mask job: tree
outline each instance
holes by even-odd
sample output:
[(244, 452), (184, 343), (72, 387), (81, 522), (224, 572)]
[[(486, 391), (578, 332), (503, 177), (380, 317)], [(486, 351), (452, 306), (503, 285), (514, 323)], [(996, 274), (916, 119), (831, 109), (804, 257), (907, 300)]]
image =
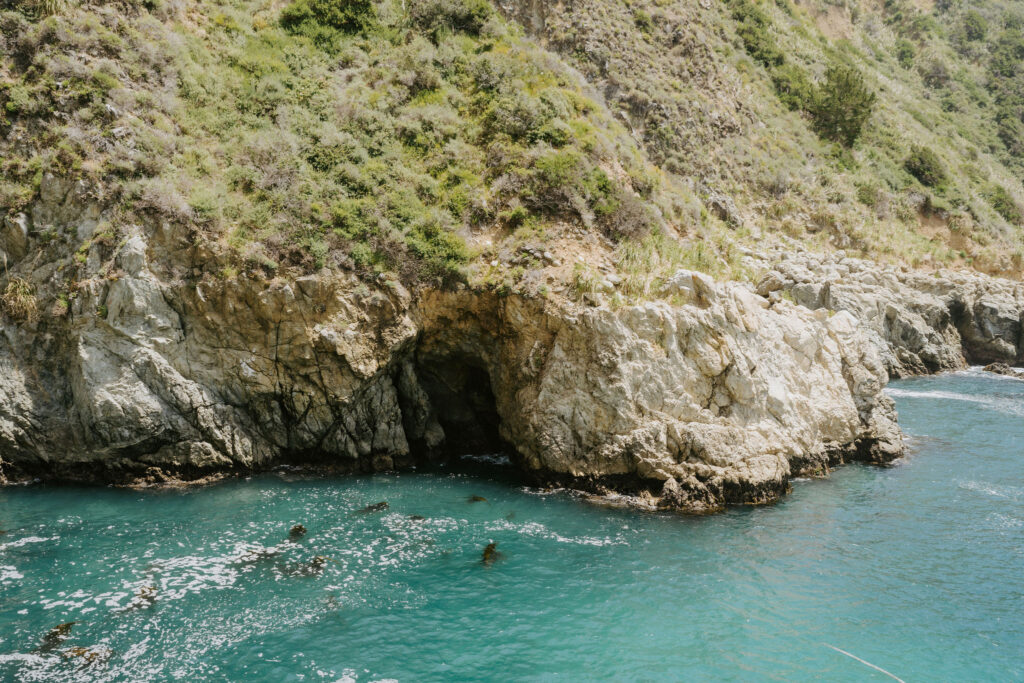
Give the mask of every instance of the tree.
[(877, 96), (867, 88), (860, 72), (854, 68), (843, 66), (833, 66), (827, 70), (824, 82), (817, 87), (809, 111), (812, 117), (813, 126), (821, 137), (838, 142), (849, 148), (861, 134), (864, 125), (871, 114)]

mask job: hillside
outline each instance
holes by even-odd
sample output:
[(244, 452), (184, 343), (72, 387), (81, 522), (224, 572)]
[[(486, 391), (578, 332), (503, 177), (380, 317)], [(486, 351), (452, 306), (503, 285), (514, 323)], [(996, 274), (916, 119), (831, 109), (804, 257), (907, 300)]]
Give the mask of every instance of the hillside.
[[(547, 45), (563, 54), (599, 89), (659, 167), (687, 179), (706, 202), (721, 193), (732, 197), (748, 230), (783, 234), (821, 250), (834, 245), (876, 258), (911, 264), (954, 263), (993, 272), (1018, 273), (1021, 263), (1021, 190), (1024, 101), (1024, 12), (1016, 3), (804, 2), (727, 2), (671, 3), (568, 2), (546, 12), (540, 3), (521, 3), (516, 11)], [(849, 141), (837, 129), (835, 112), (822, 112), (822, 97), (836, 99), (829, 88), (829, 71), (862, 74), (864, 88), (875, 98), (858, 137)], [(854, 128), (858, 104), (851, 97), (837, 107)], [(836, 81), (840, 93), (852, 85)]]
[[(1017, 273), (1021, 262), (1022, 15), (1011, 3), (940, 7), (683, 2), (503, 3), (501, 14), (485, 0), (422, 0), (414, 2), (170, 2), (90, 4), (22, 1), (10, 3), (0, 18), (1, 210), (24, 237), (5, 241), (9, 263), (30, 251), (59, 264), (61, 282), (43, 298), (73, 297), (76, 283), (103, 273), (129, 226), (168, 223), (188, 231), (203, 276), (272, 278), (328, 267), (403, 281), (545, 290), (568, 282), (577, 294), (607, 286), (606, 273), (619, 271), (621, 297), (647, 297), (681, 264), (725, 278), (751, 278), (737, 248), (775, 241), (916, 265), (955, 264), (997, 273)], [(45, 175), (81, 181), (97, 212), (93, 234), (62, 234), (52, 217), (21, 215), (37, 198)], [(866, 106), (842, 97), (861, 87)]]

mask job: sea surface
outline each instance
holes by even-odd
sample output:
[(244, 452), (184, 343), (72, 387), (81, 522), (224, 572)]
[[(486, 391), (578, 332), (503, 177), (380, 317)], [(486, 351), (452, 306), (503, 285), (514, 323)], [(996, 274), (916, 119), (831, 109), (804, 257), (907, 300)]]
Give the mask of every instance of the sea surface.
[[(890, 389), (911, 444), (910, 454), (893, 467), (846, 466), (825, 479), (797, 481), (782, 503), (703, 518), (641, 513), (587, 505), (569, 492), (541, 492), (513, 482), (499, 468), (328, 479), (276, 473), (192, 490), (143, 492), (108, 488), (18, 487), (0, 491), (0, 681), (314, 681), (549, 680), (1024, 681), (1024, 382), (971, 372), (894, 382)], [(294, 544), (286, 541), (291, 526), (302, 523), (309, 532)], [(493, 541), (500, 556), (489, 565), (482, 562), (483, 549)], [(47, 634), (57, 625), (73, 621), (64, 638)], [(386, 500), (387, 510), (359, 512)]]

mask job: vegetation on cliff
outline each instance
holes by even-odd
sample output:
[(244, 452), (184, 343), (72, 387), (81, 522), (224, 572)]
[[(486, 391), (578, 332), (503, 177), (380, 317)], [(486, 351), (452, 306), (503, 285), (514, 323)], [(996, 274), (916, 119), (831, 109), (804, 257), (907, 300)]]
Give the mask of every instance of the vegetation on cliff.
[[(9, 223), (25, 212), (34, 249), (47, 253), (69, 285), (86, 278), (90, 254), (108, 270), (127, 225), (173, 223), (191, 229), (200, 265), (216, 264), (216, 277), (264, 277), (331, 266), (404, 281), (449, 284), (464, 280), (500, 288), (545, 285), (530, 272), (556, 265), (581, 294), (606, 285), (586, 254), (603, 253), (624, 275), (623, 295), (647, 296), (680, 264), (727, 277), (744, 277), (737, 246), (773, 235), (823, 249), (838, 247), (911, 263), (955, 261), (1002, 273), (1021, 268), (1024, 141), (1024, 15), (1011, 3), (993, 0), (974, 6), (949, 1), (923, 8), (892, 0), (880, 6), (735, 0), (719, 5), (661, 0), (570, 2), (556, 15), (529, 3), (503, 2), (504, 14), (486, 0), (297, 0), (283, 5), (251, 0), (133, 0), (85, 5), (72, 0), (2, 0), (0, 17), (0, 211)], [(99, 226), (84, 238), (45, 220), (33, 222), (30, 210), (46, 175), (79, 179), (104, 209)]]

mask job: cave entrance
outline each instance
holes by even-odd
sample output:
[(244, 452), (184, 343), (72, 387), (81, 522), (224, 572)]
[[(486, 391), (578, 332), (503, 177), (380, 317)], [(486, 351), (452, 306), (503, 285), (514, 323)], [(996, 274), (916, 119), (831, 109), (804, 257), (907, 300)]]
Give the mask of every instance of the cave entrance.
[(480, 455), (511, 452), (508, 444), (501, 439), (499, 429), (501, 423), (488, 371), (480, 360), (461, 356), (445, 357), (426, 355), (418, 358), (416, 373), (422, 387), (428, 395), (437, 420), (445, 434), (442, 454), (447, 460), (466, 455)]

